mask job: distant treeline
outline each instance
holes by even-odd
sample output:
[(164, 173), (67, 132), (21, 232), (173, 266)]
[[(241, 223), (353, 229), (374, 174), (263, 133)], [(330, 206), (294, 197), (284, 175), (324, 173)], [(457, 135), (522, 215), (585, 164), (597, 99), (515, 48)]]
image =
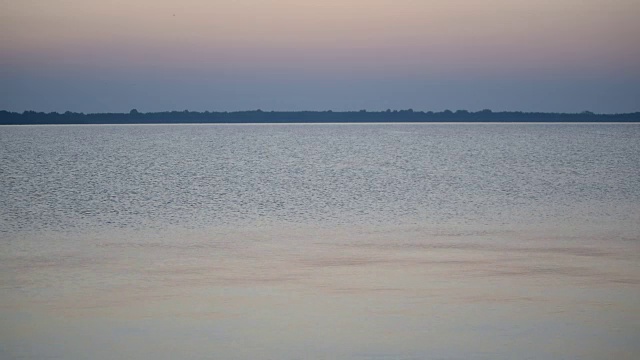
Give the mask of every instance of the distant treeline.
[(71, 112), (60, 113), (54, 112), (49, 113), (30, 111), (20, 113), (4, 111), (0, 111), (0, 125), (61, 124), (122, 124), (203, 123), (347, 123), (370, 122), (640, 122), (640, 112), (620, 114), (596, 114), (587, 111), (579, 113), (506, 112), (494, 112), (487, 110), (472, 112), (464, 110), (452, 111), (446, 110), (441, 112), (404, 110), (389, 110), (377, 112), (370, 112), (365, 110), (341, 112), (325, 111), (265, 111), (209, 112), (178, 111), (141, 113), (134, 109), (127, 113), (92, 113), (88, 114)]

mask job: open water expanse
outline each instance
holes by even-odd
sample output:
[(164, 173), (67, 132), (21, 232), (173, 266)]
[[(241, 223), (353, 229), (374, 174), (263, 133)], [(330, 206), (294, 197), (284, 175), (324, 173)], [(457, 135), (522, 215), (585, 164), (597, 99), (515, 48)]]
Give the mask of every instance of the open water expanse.
[(0, 126), (0, 359), (579, 359), (640, 359), (640, 124), (317, 124), (291, 125)]

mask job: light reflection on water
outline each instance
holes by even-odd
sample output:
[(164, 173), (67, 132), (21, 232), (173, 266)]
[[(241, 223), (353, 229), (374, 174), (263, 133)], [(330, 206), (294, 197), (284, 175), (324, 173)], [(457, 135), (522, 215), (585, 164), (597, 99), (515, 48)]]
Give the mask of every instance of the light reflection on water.
[(421, 237), (415, 227), (406, 233), (400, 228), (364, 233), (346, 229), (326, 231), (278, 228), (271, 231), (227, 233), (223, 241), (196, 236), (145, 243), (96, 238), (95, 243), (70, 253), (38, 257), (26, 255), (3, 259), (2, 336), (10, 346), (4, 351), (32, 358), (81, 358), (88, 353), (93, 358), (113, 358), (114, 354), (138, 358), (366, 358), (512, 358), (527, 353), (532, 358), (605, 358), (611, 356), (633, 358), (640, 350), (637, 341), (640, 321), (639, 242), (619, 239), (613, 247), (610, 239), (585, 238), (538, 238), (535, 232), (463, 234), (425, 231)]
[[(53, 359), (208, 359), (568, 359), (639, 358), (640, 350), (640, 274), (638, 128), (626, 126), (436, 127), (406, 125), (411, 136), (396, 131), (404, 126), (374, 125), (358, 127), (106, 127), (102, 130), (89, 127), (0, 129), (5, 151), (2, 155), (2, 236), (0, 256), (0, 358)], [(48, 131), (79, 142), (73, 145), (58, 142)], [(139, 160), (135, 152), (155, 154), (158, 158)], [(425, 171), (424, 158), (437, 164)], [(207, 145), (219, 150), (215, 156), (205, 151)], [(581, 163), (563, 161), (561, 153)], [(593, 142), (605, 150), (594, 152)], [(313, 161), (298, 162), (308, 154)], [(223, 169), (236, 168), (229, 176)]]

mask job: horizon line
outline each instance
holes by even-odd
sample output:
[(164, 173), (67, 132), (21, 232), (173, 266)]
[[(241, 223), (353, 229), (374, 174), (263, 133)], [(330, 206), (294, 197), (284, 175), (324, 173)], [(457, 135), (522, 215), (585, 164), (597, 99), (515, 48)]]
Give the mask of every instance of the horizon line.
[(33, 110), (13, 111), (0, 109), (0, 114), (8, 114), (25, 115), (30, 114), (61, 115), (139, 115), (177, 113), (218, 114), (252, 113), (337, 113), (341, 114), (348, 113), (412, 113), (429, 115), (430, 114), (455, 114), (459, 115), (476, 114), (503, 114), (507, 113), (512, 114), (547, 115), (578, 115), (615, 116), (640, 114), (640, 110), (629, 112), (615, 112), (599, 113), (586, 110), (578, 112), (529, 111), (517, 110), (504, 110), (494, 111), (490, 109), (486, 109), (474, 111), (463, 109), (452, 110), (448, 109), (437, 111), (430, 110), (398, 109), (374, 110), (365, 109), (351, 110), (335, 110), (331, 109), (323, 110), (264, 110), (260, 109), (232, 110), (190, 110), (186, 109), (182, 110), (139, 111), (133, 107), (129, 112), (79, 112), (68, 110), (63, 112), (55, 111), (41, 111)]

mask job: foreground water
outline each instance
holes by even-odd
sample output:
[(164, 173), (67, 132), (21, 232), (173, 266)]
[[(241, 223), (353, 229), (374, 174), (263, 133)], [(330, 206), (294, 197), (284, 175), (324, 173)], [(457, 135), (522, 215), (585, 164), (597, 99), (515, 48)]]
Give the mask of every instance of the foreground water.
[(640, 126), (629, 124), (362, 124), (354, 125), (217, 125), (0, 127), (0, 358), (51, 359), (595, 359), (640, 357)]

